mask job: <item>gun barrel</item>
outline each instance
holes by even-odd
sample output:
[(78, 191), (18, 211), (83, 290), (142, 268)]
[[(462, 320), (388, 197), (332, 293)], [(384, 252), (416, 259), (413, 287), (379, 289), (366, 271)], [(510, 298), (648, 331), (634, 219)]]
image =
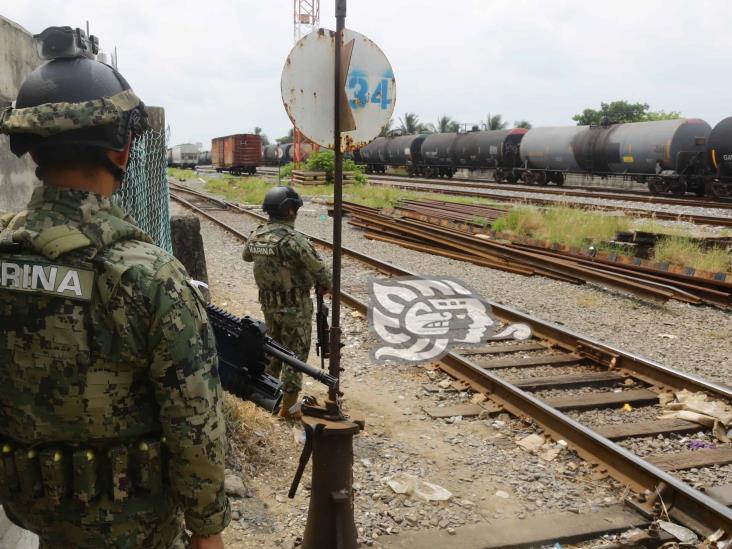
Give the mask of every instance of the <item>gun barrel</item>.
[(296, 357), (282, 350), (272, 342), (267, 342), (264, 347), (265, 353), (281, 360), (293, 368), (317, 380), (330, 388), (334, 388), (339, 381), (325, 370), (316, 368), (300, 360)]

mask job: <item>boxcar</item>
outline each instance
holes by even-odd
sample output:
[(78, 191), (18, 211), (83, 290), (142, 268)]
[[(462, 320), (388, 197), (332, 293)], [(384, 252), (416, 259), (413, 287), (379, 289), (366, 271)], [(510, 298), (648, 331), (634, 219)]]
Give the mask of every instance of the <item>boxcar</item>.
[(246, 173), (252, 174), (256, 173), (256, 169), (262, 162), (262, 147), (261, 138), (254, 134), (236, 134), (212, 139), (211, 154), (212, 164), (217, 172), (227, 171), (235, 175)]

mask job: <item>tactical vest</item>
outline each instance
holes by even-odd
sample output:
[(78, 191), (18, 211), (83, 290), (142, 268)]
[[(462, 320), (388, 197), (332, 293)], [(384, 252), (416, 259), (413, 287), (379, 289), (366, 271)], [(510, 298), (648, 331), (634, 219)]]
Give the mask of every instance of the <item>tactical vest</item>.
[[(147, 342), (131, 330), (132, 318), (145, 318), (141, 297), (119, 285), (125, 272), (152, 247), (149, 238), (136, 227), (102, 210), (92, 222), (76, 228), (65, 224), (37, 232), (24, 229), (13, 231), (12, 224), (0, 234), (0, 501), (10, 503), (45, 499), (49, 505), (58, 505), (68, 497), (85, 504), (104, 492), (115, 502), (125, 501), (132, 489), (142, 489), (153, 495), (162, 492), (162, 451), (154, 392), (148, 380)], [(111, 263), (103, 251), (125, 240), (131, 262)]]
[(284, 247), (289, 239), (297, 237), (294, 229), (281, 224), (268, 224), (259, 227), (254, 231), (247, 244), (248, 249), (254, 258), (254, 275), (259, 291), (260, 302), (269, 306), (290, 306), (299, 304), (305, 298), (309, 299), (309, 292), (314, 283), (312, 276), (304, 269), (298, 269), (295, 259), (287, 256)]

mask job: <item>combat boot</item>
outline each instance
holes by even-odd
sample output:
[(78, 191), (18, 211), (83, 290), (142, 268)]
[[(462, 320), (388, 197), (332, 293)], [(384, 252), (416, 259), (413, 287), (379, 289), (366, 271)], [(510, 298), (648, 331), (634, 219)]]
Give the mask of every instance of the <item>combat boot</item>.
[(299, 410), (291, 415), (290, 410), (298, 401), (298, 392), (284, 392), (283, 397), (279, 413), (279, 417), (288, 420), (298, 420), (302, 417)]

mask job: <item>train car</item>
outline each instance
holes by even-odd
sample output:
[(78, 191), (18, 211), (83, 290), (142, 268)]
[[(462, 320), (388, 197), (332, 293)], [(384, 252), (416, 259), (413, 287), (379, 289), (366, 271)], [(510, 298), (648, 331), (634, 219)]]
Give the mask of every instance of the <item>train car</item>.
[(456, 168), (479, 169), (493, 168), (496, 181), (515, 178), (513, 169), (520, 166), (520, 160), (519, 149), (522, 139), (528, 130), (520, 128), (506, 130), (474, 131), (457, 135), (452, 147), (453, 162)]
[(267, 145), (263, 147), (263, 164), (266, 166), (276, 166), (279, 164), (281, 151), (278, 156), (278, 150), (277, 150), (280, 145), (275, 144), (273, 145)]
[(211, 151), (201, 151), (198, 156), (198, 165), (207, 166), (211, 165)]
[(707, 163), (710, 176), (705, 183), (706, 194), (720, 198), (732, 198), (732, 117), (728, 117), (719, 122), (712, 130), (708, 138), (707, 155)]
[[(264, 163), (268, 166), (272, 166), (283, 165), (295, 161), (294, 156), (295, 153), (294, 144), (290, 143), (264, 146)], [(307, 161), (314, 150), (314, 146), (310, 143), (300, 143), (300, 161), (303, 162)], [(279, 154), (276, 148), (279, 147)]]
[(600, 126), (576, 126), (532, 128), (521, 140), (520, 153), (522, 162), (521, 177), (523, 182), (545, 184), (552, 181), (562, 185), (566, 173), (582, 173), (603, 176), (621, 176), (647, 183), (651, 192), (655, 194), (671, 192), (682, 196), (689, 190), (703, 195), (705, 157), (710, 126), (701, 119), (680, 119), (653, 121)]
[(286, 164), (294, 161), (293, 152), (294, 154), (293, 148), (294, 146), (291, 142), (286, 144), (282, 144), (280, 145), (282, 153), (282, 164)]
[(383, 153), (383, 160), (385, 165), (406, 167), (407, 171), (410, 176), (420, 173), (422, 168), (422, 162), (421, 147), (428, 135), (408, 135), (396, 137), (386, 140), (385, 145), (379, 153)]
[(253, 134), (236, 134), (213, 139), (211, 148), (212, 164), (217, 172), (227, 171), (235, 175), (246, 173), (252, 174), (256, 173), (256, 169), (262, 162), (262, 145), (260, 136)]
[(383, 137), (378, 137), (370, 143), (359, 150), (359, 154), (361, 161), (365, 166), (366, 173), (385, 173), (386, 168), (385, 159), (385, 149), (388, 143), (388, 139)]
[(427, 135), (422, 143), (421, 150), (421, 158), (423, 165), (423, 175), (426, 177), (452, 177), (456, 171), (453, 159), (453, 147), (458, 135), (457, 133), (435, 133)]
[(169, 149), (168, 160), (168, 165), (172, 167), (191, 169), (195, 167), (198, 162), (199, 146), (195, 144), (186, 143), (177, 145)]
[(551, 181), (559, 185), (564, 184), (564, 172), (580, 172), (581, 168), (575, 158), (573, 143), (589, 130), (590, 126), (561, 126), (557, 127), (548, 127), (532, 128), (523, 136), (520, 146), (520, 157), (523, 169), (519, 172), (522, 181), (529, 184), (536, 183), (543, 185)]
[(584, 137), (583, 142), (575, 145), (578, 161), (582, 164), (589, 150), (592, 163), (581, 166), (586, 170), (601, 174), (606, 173), (621, 175), (631, 174), (634, 179), (647, 182), (651, 192), (655, 194), (670, 192), (681, 195), (689, 191), (704, 194), (704, 170), (706, 162), (707, 141), (712, 128), (702, 119), (678, 119), (620, 124), (607, 127), (594, 128)]

